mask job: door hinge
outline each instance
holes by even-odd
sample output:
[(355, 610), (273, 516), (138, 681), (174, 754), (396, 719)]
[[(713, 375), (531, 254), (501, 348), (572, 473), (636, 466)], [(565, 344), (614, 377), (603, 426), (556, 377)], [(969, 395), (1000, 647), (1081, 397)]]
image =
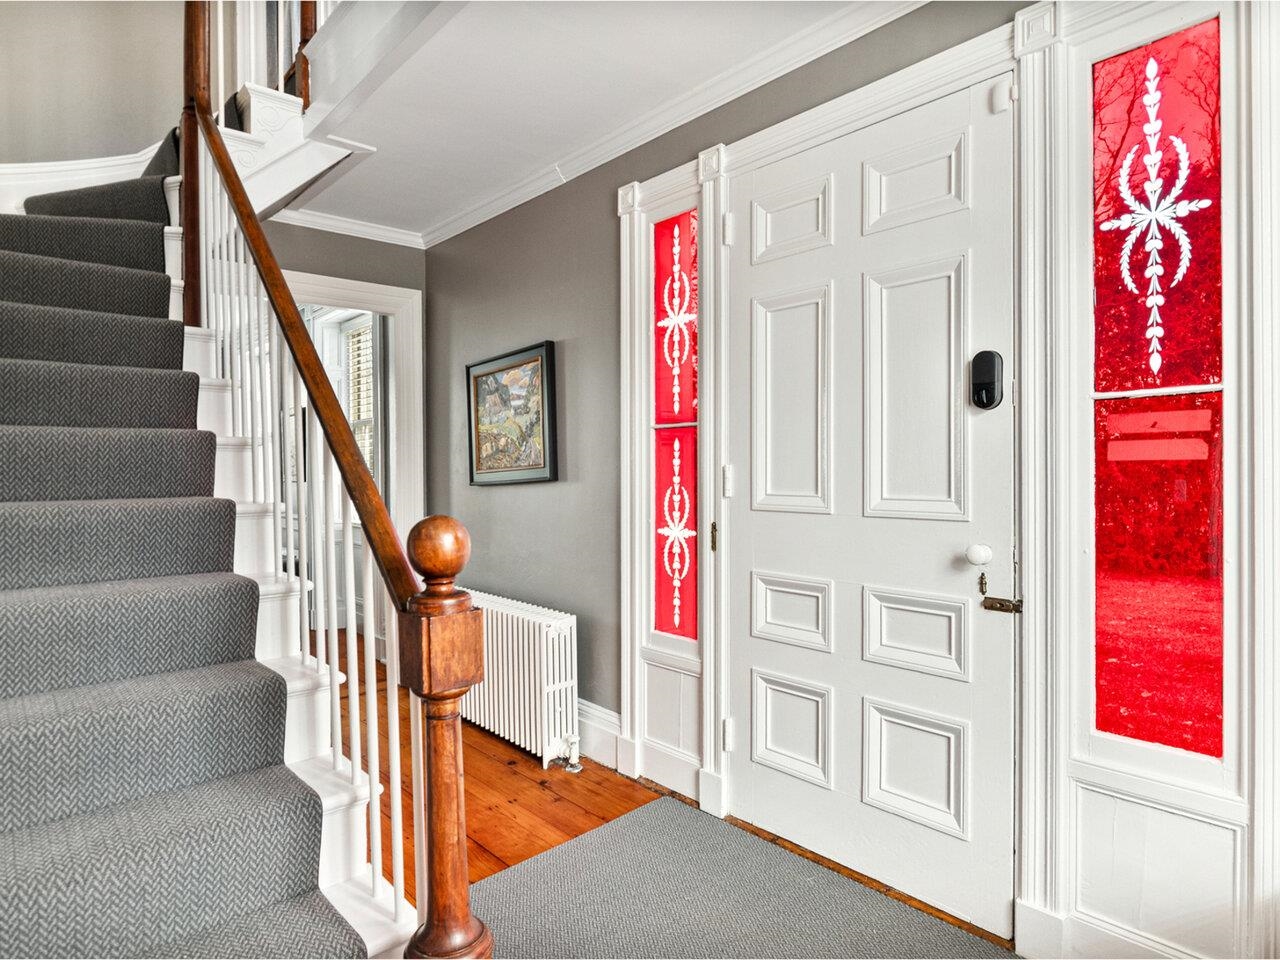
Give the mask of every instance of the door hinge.
[(727, 464), (722, 467), (722, 495), (725, 499), (734, 497), (734, 469), (732, 465)]
[(712, 521), (710, 527), (710, 548), (713, 553), (717, 550), (718, 540), (718, 526), (716, 521)]
[(735, 219), (733, 213), (727, 211), (722, 214), (722, 243), (727, 246), (732, 246), (735, 241)]
[(722, 722), (722, 750), (725, 752), (732, 752), (733, 746), (733, 737), (734, 731), (732, 718), (724, 718)]

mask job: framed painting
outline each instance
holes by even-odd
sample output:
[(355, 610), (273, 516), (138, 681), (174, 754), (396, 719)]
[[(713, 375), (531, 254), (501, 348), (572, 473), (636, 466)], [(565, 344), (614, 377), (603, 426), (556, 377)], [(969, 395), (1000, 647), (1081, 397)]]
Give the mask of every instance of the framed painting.
[(472, 485), (489, 485), (556, 480), (557, 474), (554, 361), (554, 345), (552, 340), (466, 366), (469, 416), (470, 481)]

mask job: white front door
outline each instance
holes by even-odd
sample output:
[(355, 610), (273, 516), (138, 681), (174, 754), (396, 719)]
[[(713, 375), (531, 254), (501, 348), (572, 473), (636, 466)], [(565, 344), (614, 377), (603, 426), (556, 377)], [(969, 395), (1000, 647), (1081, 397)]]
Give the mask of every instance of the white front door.
[[(738, 236), (728, 253), (726, 457), (740, 483), (727, 505), (732, 813), (1001, 936), (1012, 934), (1014, 826), (1014, 615), (982, 608), (978, 575), (985, 573), (992, 597), (1014, 596), (1014, 416), (1012, 390), (1014, 273), (1013, 128), (1007, 74), (738, 175), (729, 170), (729, 203)], [(971, 360), (981, 350), (1003, 357), (1003, 403), (983, 410), (971, 398)]]

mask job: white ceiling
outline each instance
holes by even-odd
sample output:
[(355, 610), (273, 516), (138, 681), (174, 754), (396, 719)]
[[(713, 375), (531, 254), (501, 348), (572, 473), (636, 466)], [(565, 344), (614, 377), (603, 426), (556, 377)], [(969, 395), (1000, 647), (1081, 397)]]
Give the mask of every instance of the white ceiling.
[(468, 2), (331, 133), (376, 148), (375, 154), (343, 165), (276, 218), (424, 247), (451, 236), (545, 191), (846, 42), (918, 5), (910, 2), (542, 2)]

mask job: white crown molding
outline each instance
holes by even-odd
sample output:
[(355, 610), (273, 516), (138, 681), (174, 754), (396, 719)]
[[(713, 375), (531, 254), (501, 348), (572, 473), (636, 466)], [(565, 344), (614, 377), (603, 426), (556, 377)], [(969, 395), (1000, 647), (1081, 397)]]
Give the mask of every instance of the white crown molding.
[(283, 210), (270, 217), (271, 221), (335, 233), (423, 250), (427, 247), (422, 234), (412, 231), (310, 210)]
[[(885, 2), (861, 3), (843, 9), (743, 63), (717, 75), (705, 83), (661, 105), (584, 148), (476, 203), (459, 213), (426, 226), (419, 237), (422, 248), (429, 248), (526, 202), (657, 137), (862, 36), (923, 5), (924, 0), (889, 0)], [(365, 230), (412, 234), (404, 231), (318, 213), (328, 225), (322, 227), (318, 220), (303, 225), (358, 236), (371, 236)], [(301, 213), (312, 217), (310, 211), (290, 211), (290, 215)], [(285, 222), (299, 222), (279, 216)]]

